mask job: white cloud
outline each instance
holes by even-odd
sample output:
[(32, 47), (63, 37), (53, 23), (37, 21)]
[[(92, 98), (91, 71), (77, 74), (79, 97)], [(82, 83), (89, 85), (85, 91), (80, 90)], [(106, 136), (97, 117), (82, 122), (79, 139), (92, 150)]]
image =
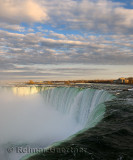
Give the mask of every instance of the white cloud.
[[(62, 39), (63, 34), (58, 36), (58, 39), (55, 39), (55, 35), (59, 34), (55, 32), (48, 32), (44, 34), (39, 32), (37, 33), (30, 33), (28, 34), (24, 33), (20, 34), (16, 33), (11, 33), (7, 31), (0, 31), (0, 79), (15, 77), (16, 78), (20, 77), (22, 78), (39, 77), (41, 78), (46, 76), (53, 79), (62, 75), (64, 78), (83, 77), (89, 73), (94, 76), (102, 74), (103, 76), (104, 72), (107, 76), (110, 74), (110, 70), (104, 71), (100, 69), (94, 67), (101, 64), (106, 68), (107, 65), (112, 65), (111, 67), (114, 73), (117, 67), (113, 65), (123, 65), (123, 68), (128, 64), (131, 70), (133, 63), (133, 48), (132, 44), (133, 40), (133, 35), (114, 35), (88, 36), (84, 37), (83, 35), (73, 35), (69, 34), (65, 35), (65, 39)], [(84, 64), (84, 67), (80, 69), (80, 65)], [(92, 69), (87, 65), (93, 65), (93, 69)], [(70, 66), (74, 66), (75, 63), (75, 68), (69, 68)], [(51, 34), (49, 38), (48, 37), (50, 33), (55, 33), (53, 35)], [(67, 67), (63, 68), (64, 64)], [(85, 69), (86, 66), (89, 69)], [(61, 65), (62, 69), (59, 68)], [(123, 69), (120, 70), (123, 71)]]
[(1, 64), (5, 63), (6, 64), (19, 64), (23, 65), (32, 64), (48, 64), (77, 63), (82, 64), (80, 63), (89, 64), (118, 64), (116, 65), (123, 64), (133, 64), (133, 48), (132, 46), (133, 36), (131, 35), (127, 37), (126, 35), (106, 36), (88, 36), (88, 38), (77, 35), (75, 35), (75, 39), (77, 36), (77, 40), (72, 40), (70, 35), (63, 35), (67, 38), (63, 41), (62, 38), (58, 39), (49, 38), (46, 39), (47, 35), (40, 33), (21, 34), (6, 32), (8, 31), (0, 31), (0, 39), (1, 37), (0, 46), (0, 59), (2, 60)]
[(62, 39), (66, 39), (66, 36), (63, 34), (56, 33), (52, 31), (50, 31), (49, 36), (52, 37), (56, 38), (59, 39), (57, 38)]
[(62, 26), (69, 29), (87, 31), (109, 33), (113, 32), (114, 33), (128, 33), (132, 34), (133, 32), (133, 9), (128, 9), (124, 8), (124, 4), (116, 2), (112, 2), (111, 0), (77, 0), (79, 1), (71, 0), (50, 0), (52, 1), (46, 0), (0, 0), (0, 19), (2, 22), (15, 23), (28, 22), (26, 23), (36, 22), (40, 22), (46, 24), (46, 23), (50, 24), (54, 27), (62, 28), (63, 30)]
[(108, 33), (112, 32), (119, 33), (133, 33), (133, 9), (128, 9), (124, 8), (124, 4), (123, 3), (113, 2), (109, 0), (94, 0), (96, 1), (90, 0), (77, 0), (79, 1), (71, 0), (66, 0), (62, 1), (58, 0), (47, 1), (49, 0), (41, 1), (39, 2), (47, 8), (47, 13), (49, 16), (49, 21), (47, 21), (53, 25), (54, 26), (63, 28), (62, 27), (63, 24), (66, 28), (77, 30), (87, 31)]
[[(8, 71), (12, 70), (15, 72), (9, 75), (32, 76), (32, 75), (39, 76), (47, 75), (50, 76), (64, 74), (64, 76), (73, 75), (77, 76), (81, 75), (81, 77), (88, 72), (92, 74), (93, 70), (87, 69), (89, 70), (81, 69), (81, 70), (77, 67), (69, 70), (67, 65), (66, 70), (63, 67), (62, 70), (47, 69), (47, 66), (53, 65), (56, 66), (63, 66), (67, 64), (77, 64), (81, 66), (81, 64), (87, 65), (91, 64), (95, 65), (99, 64), (106, 65), (111, 65), (114, 70), (113, 65), (124, 65), (130, 64), (132, 69), (133, 61), (133, 9), (126, 9), (122, 3), (111, 2), (111, 0), (46, 0), (0, 0), (0, 28), (2, 28), (0, 31), (0, 75), (6, 76)], [(53, 32), (46, 28), (45, 27), (45, 23), (57, 28)], [(20, 25), (23, 21), (33, 25), (31, 25), (27, 28)], [(44, 74), (44, 69), (37, 69), (41, 65), (46, 66), (46, 71)], [(39, 26), (34, 25), (35, 22), (41, 22)], [(69, 30), (77, 30), (71, 34), (67, 34), (73, 31), (67, 32)], [(18, 67), (23, 65), (22, 72), (18, 71), (22, 69)], [(30, 69), (24, 66), (28, 66), (32, 67)], [(19, 33), (14, 33), (14, 31), (19, 31)], [(4, 29), (9, 30), (11, 31), (4, 31)], [(34, 70), (32, 66), (36, 66)], [(55, 31), (58, 30), (58, 33)], [(93, 71), (97, 71), (97, 69)]]
[(6, 22), (14, 23), (27, 22), (42, 22), (42, 21), (47, 19), (46, 9), (45, 8), (40, 6), (37, 2), (38, 1), (30, 0), (0, 0), (0, 17), (1, 21)]
[(0, 28), (5, 29), (16, 31), (23, 32), (25, 31), (25, 27), (23, 27), (20, 25), (14, 25), (16, 24), (12, 25), (14, 24), (1, 23), (0, 24)]

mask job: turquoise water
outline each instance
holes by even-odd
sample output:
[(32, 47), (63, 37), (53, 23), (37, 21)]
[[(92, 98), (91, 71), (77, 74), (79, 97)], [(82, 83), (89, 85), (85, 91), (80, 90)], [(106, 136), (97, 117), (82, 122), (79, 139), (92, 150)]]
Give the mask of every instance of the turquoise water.
[[(26, 147), (27, 146), (39, 148), (40, 147), (47, 147), (53, 143), (66, 139), (81, 130), (90, 128), (95, 126), (103, 117), (106, 109), (105, 108), (104, 102), (111, 100), (115, 97), (106, 91), (102, 90), (91, 89), (69, 88), (62, 87), (58, 88), (54, 88), (26, 87), (1, 87), (0, 92), (0, 114), (1, 142), (0, 146), (1, 148), (1, 152), (0, 156), (4, 159), (9, 160), (18, 160), (28, 153), (16, 153), (16, 146)], [(13, 147), (13, 152), (9, 153), (7, 151), (8, 147)]]

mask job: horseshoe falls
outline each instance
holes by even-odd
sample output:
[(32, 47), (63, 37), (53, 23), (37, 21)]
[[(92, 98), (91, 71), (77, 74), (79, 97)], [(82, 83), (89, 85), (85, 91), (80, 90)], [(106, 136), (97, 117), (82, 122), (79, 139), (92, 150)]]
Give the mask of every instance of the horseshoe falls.
[[(56, 142), (59, 142), (63, 140), (67, 140), (68, 138), (73, 136), (80, 131), (94, 127), (103, 117), (106, 109), (104, 103), (111, 100), (115, 97), (106, 91), (102, 90), (90, 89), (82, 89), (74, 87), (59, 87), (55, 88), (31, 87), (8, 87), (2, 88), (1, 86), (0, 91), (0, 123), (1, 133), (0, 150), (1, 148), (0, 157), (4, 160), (20, 160), (25, 154), (27, 158), (28, 153), (16, 153), (16, 146), (25, 147), (27, 146), (39, 148), (40, 147), (47, 147), (51, 145)], [(13, 148), (13, 151), (7, 152), (7, 148)]]
[(103, 116), (105, 111), (105, 107), (104, 102), (111, 100), (115, 97), (114, 96), (103, 90), (88, 89), (70, 88), (53, 88), (55, 89), (51, 89), (47, 90), (42, 93), (45, 103), (46, 103), (51, 106), (54, 110), (58, 111), (63, 114), (65, 115), (69, 115), (79, 124), (84, 128), (85, 127), (91, 127), (95, 126), (95, 124), (101, 120)]

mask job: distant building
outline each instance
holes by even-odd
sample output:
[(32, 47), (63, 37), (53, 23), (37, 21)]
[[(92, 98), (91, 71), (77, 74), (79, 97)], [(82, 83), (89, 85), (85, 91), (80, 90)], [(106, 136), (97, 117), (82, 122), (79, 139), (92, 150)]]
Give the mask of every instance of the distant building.
[(126, 79), (122, 77), (123, 78), (119, 78), (119, 79), (114, 81), (114, 83), (122, 84), (126, 82), (125, 81)]
[(126, 78), (123, 82), (125, 83), (123, 84), (129, 84), (129, 80), (127, 79)]
[(133, 78), (132, 77), (128, 78), (120, 77), (122, 78), (120, 78), (116, 80), (114, 80), (114, 83), (119, 84), (133, 84)]
[(131, 78), (128, 78), (130, 84), (133, 84), (133, 77), (129, 77)]

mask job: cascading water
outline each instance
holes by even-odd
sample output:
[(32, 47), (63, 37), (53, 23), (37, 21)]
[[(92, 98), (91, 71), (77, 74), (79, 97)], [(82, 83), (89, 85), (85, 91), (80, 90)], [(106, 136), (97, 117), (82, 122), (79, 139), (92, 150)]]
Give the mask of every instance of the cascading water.
[[(87, 89), (83, 89), (71, 87), (65, 88), (67, 87), (59, 87), (55, 88), (42, 91), (41, 94), (43, 97), (44, 101), (47, 105), (48, 106), (61, 113), (65, 115), (68, 115), (73, 118), (76, 122), (78, 124), (81, 126), (77, 132), (78, 135), (78, 131), (83, 131), (94, 126), (103, 118), (105, 111), (105, 107), (104, 102), (111, 100), (115, 97), (111, 94), (103, 90)], [(49, 148), (58, 145), (59, 145), (63, 142), (58, 142), (47, 148)], [(27, 156), (22, 159), (23, 160), (29, 159), (27, 158), (33, 155), (28, 155), (28, 157)], [(76, 135), (72, 135), (72, 136), (68, 138), (71, 139), (71, 138)]]
[[(65, 87), (49, 88), (27, 87), (23, 87), (15, 88), (14, 87), (10, 89), (13, 91), (14, 95), (9, 92), (10, 88), (8, 88), (3, 94), (3, 88), (1, 91), (1, 105), (0, 109), (1, 119), (0, 127), (1, 125), (1, 134), (4, 139), (0, 146), (0, 147), (5, 146), (5, 148), (9, 146), (22, 146), (26, 144), (33, 146), (40, 147), (38, 146), (46, 147), (51, 144), (58, 141), (65, 139), (70, 136), (85, 128), (90, 128), (96, 125), (103, 117), (105, 111), (105, 107), (104, 102), (111, 100), (115, 97), (104, 90), (86, 89), (82, 89), (71, 87), (67, 88)], [(11, 153), (8, 156), (6, 152), (6, 160), (17, 160), (24, 156), (23, 154)], [(7, 96), (10, 97), (8, 101)], [(2, 158), (4, 159), (5, 153)], [(67, 125), (67, 130), (65, 129)]]
[(91, 127), (93, 126), (102, 119), (103, 116), (105, 111), (105, 106), (103, 103), (107, 101), (111, 100), (115, 97), (113, 95), (103, 90), (87, 89), (72, 88), (58, 87), (60, 88), (55, 88), (47, 90), (43, 92), (42, 93), (44, 99), (46, 103), (53, 107), (54, 107), (54, 109), (64, 114), (68, 114), (72, 116), (76, 121), (78, 123), (84, 127)]
[[(131, 160), (133, 159), (133, 124), (132, 126), (133, 118), (133, 102), (132, 104), (133, 95), (132, 91), (127, 89), (132, 86), (124, 85), (115, 85), (111, 84), (107, 85), (95, 84), (97, 85), (91, 83), (92, 87), (99, 89), (98, 90), (88, 89), (66, 88), (57, 88), (43, 92), (43, 98), (50, 106), (63, 115), (70, 115), (74, 118), (76, 122), (82, 126), (81, 130), (75, 134), (71, 134), (72, 136), (68, 138), (63, 141), (58, 142), (46, 148), (48, 152), (44, 152), (37, 154), (33, 155), (27, 155), (30, 157), (25, 157), (24, 160), (43, 160), (41, 159), (54, 160), (56, 159), (61, 160), (69, 160), (67, 159), (76, 160), (83, 160), (87, 159), (92, 160), (113, 160), (122, 160), (126, 159)], [(103, 90), (100, 90), (102, 87), (117, 96), (115, 97)], [(104, 104), (104, 102), (113, 99), (111, 98), (115, 98), (115, 100), (108, 102)], [(69, 126), (65, 125), (66, 131)], [(102, 118), (103, 117), (103, 121), (100, 121)], [(106, 107), (106, 112), (104, 111)]]

